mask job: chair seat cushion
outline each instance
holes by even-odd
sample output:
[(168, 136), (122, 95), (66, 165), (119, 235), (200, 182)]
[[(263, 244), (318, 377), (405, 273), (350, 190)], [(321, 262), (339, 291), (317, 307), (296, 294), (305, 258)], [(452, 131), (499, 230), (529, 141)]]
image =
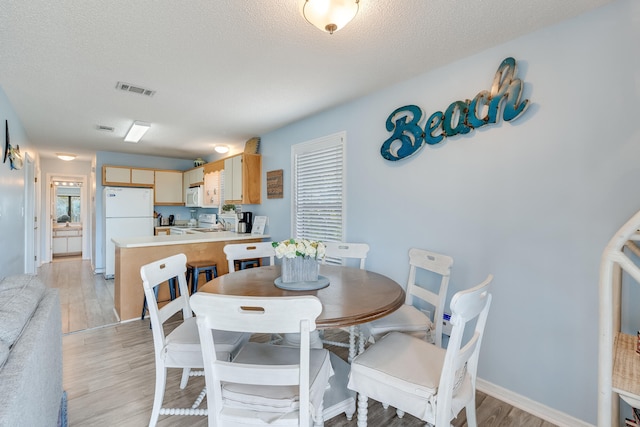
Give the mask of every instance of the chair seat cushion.
[[(287, 413), (298, 410), (299, 405), (298, 386), (280, 386), (225, 383), (222, 388), (222, 394), (226, 406), (251, 410), (281, 413)], [(237, 363), (279, 365), (299, 364), (300, 348), (248, 342), (240, 351), (233, 362)], [(330, 378), (333, 374), (328, 351), (324, 349), (310, 349), (310, 401), (312, 415), (321, 404)]]
[[(164, 352), (165, 364), (169, 367), (174, 366), (178, 367), (189, 366), (195, 368), (203, 367), (202, 354), (196, 320), (196, 317), (189, 317), (166, 336)], [(216, 355), (219, 360), (230, 361), (232, 357), (250, 337), (250, 334), (216, 330), (213, 332), (216, 345)]]
[[(371, 346), (362, 354), (356, 357), (352, 363), (348, 388), (379, 401), (387, 403), (426, 421), (434, 412), (435, 399), (446, 354), (446, 350), (412, 336), (393, 331)], [(457, 415), (466, 400), (460, 398), (463, 393), (468, 394), (472, 387), (466, 374), (464, 381), (460, 381), (460, 386), (454, 393), (453, 406)]]
[(390, 332), (395, 331), (420, 332), (424, 331), (426, 333), (432, 327), (432, 323), (428, 316), (410, 304), (405, 304), (389, 315), (366, 324), (362, 327), (365, 333), (376, 338), (380, 337)]

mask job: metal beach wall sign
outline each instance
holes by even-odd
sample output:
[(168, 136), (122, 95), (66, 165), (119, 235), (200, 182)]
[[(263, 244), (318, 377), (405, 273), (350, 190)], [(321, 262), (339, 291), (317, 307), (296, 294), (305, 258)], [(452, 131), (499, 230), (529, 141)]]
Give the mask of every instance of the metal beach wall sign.
[(490, 91), (485, 90), (481, 91), (471, 100), (452, 102), (444, 112), (438, 111), (432, 114), (422, 126), (421, 122), (423, 115), (421, 108), (415, 105), (409, 105), (401, 107), (392, 112), (386, 121), (386, 129), (393, 134), (381, 146), (381, 154), (384, 159), (395, 161), (411, 156), (420, 150), (425, 144), (434, 145), (442, 142), (445, 138), (460, 134), (467, 134), (472, 130), (490, 124), (497, 123), (502, 105), (502, 117), (504, 121), (511, 121), (521, 116), (530, 103), (528, 99), (521, 99), (523, 86), (523, 82), (515, 76), (517, 70), (515, 58), (508, 57), (502, 61), (494, 77), (493, 83)]

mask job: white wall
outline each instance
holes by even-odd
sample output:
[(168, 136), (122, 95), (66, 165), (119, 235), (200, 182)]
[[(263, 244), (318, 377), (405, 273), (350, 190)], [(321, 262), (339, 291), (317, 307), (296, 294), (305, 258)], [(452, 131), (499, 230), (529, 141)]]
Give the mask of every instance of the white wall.
[(0, 235), (0, 246), (1, 250), (0, 263), (0, 278), (16, 274), (21, 274), (25, 272), (24, 258), (25, 254), (25, 218), (24, 214), (25, 200), (25, 170), (11, 170), (9, 158), (2, 164), (5, 148), (5, 120), (8, 120), (10, 142), (12, 146), (19, 146), (24, 160), (26, 152), (37, 162), (37, 153), (31, 150), (29, 141), (21, 123), (1, 86), (0, 88)]
[[(489, 273), (496, 275), (492, 287), (494, 298), (481, 357), (479, 376), (488, 381), (574, 417), (595, 424), (597, 393), (598, 260), (609, 238), (640, 206), (640, 195), (634, 186), (640, 181), (640, 131), (637, 126), (640, 95), (640, 61), (636, 44), (640, 37), (640, 4), (633, 0), (622, 0), (577, 18), (521, 38), (261, 137), (264, 171), (285, 169), (285, 198), (265, 199), (257, 213), (271, 217), (268, 231), (277, 241), (290, 236), (290, 145), (345, 130), (347, 134), (348, 201), (347, 240), (368, 242), (371, 247), (368, 268), (406, 283), (409, 247), (420, 247), (454, 256), (450, 294), (478, 283)], [(519, 77), (525, 81), (525, 95), (533, 104), (518, 121), (489, 126), (422, 151), (411, 158), (396, 162), (385, 161), (379, 154), (381, 143), (390, 136), (384, 122), (395, 108), (409, 104), (420, 105), (426, 114), (444, 110), (453, 101), (473, 98), (480, 90), (489, 89), (498, 64), (510, 55), (519, 62)], [(423, 40), (407, 48), (407, 64), (419, 52)]]

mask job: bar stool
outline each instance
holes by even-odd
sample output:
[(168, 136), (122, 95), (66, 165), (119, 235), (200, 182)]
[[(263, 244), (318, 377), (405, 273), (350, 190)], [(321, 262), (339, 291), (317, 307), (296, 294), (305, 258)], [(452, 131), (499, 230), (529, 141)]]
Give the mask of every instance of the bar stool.
[(235, 260), (234, 262), (235, 266), (235, 270), (243, 270), (249, 268), (261, 267), (260, 266), (260, 259), (255, 259)]
[(206, 280), (209, 281), (214, 278), (218, 277), (217, 268), (217, 264), (213, 262), (209, 261), (188, 261), (186, 265), (187, 266), (186, 279), (188, 285), (191, 279), (191, 295), (197, 292), (198, 283), (199, 275), (203, 273), (206, 275)]
[[(177, 288), (176, 277), (168, 280), (169, 286), (170, 296), (170, 300), (174, 300), (176, 297), (176, 290)], [(141, 317), (141, 320), (144, 320), (147, 308), (147, 302), (146, 297), (143, 297), (143, 305)], [(158, 300), (159, 290), (159, 285), (154, 287), (154, 293), (157, 301)]]

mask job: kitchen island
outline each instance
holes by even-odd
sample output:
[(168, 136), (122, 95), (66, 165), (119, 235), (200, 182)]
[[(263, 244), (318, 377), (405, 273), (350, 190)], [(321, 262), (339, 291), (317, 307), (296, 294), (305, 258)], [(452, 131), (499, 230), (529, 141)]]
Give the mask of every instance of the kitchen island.
[[(243, 234), (227, 231), (193, 234), (146, 236), (146, 237), (112, 238), (115, 245), (115, 262), (114, 303), (116, 312), (122, 322), (140, 317), (142, 310), (144, 293), (140, 275), (140, 267), (151, 262), (180, 253), (184, 253), (189, 261), (211, 261), (217, 264), (218, 275), (228, 274), (228, 265), (223, 249), (225, 245), (236, 243), (258, 242), (271, 239), (269, 235), (261, 235)], [(165, 286), (160, 290), (159, 301), (169, 300), (169, 293)]]

